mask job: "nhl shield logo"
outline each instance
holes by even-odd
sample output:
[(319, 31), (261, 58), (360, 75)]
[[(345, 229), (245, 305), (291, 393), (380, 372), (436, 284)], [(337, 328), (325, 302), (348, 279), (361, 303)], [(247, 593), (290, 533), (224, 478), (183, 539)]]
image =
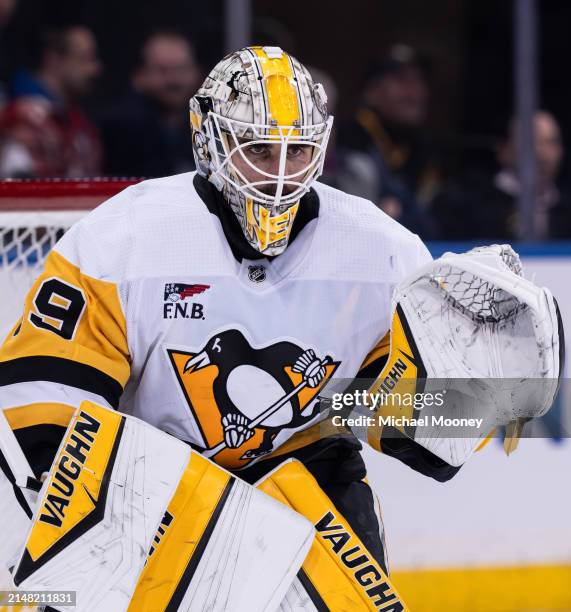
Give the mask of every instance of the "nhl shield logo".
[(266, 278), (266, 268), (262, 265), (252, 265), (248, 267), (248, 277), (250, 281), (257, 283), (263, 282)]

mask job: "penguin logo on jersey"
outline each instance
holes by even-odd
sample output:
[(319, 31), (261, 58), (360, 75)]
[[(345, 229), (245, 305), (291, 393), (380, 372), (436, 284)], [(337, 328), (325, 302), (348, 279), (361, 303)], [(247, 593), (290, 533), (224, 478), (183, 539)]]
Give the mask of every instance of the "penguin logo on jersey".
[(300, 428), (315, 418), (319, 411), (318, 394), (334, 373), (340, 362), (334, 362), (330, 356), (320, 357), (312, 348), (304, 349), (290, 341), (281, 341), (262, 348), (254, 348), (240, 330), (230, 329), (213, 335), (197, 353), (167, 349), (170, 361), (189, 407), (201, 432), (205, 448), (204, 455), (226, 467), (234, 469), (242, 467), (273, 450), (273, 441), (281, 430)]

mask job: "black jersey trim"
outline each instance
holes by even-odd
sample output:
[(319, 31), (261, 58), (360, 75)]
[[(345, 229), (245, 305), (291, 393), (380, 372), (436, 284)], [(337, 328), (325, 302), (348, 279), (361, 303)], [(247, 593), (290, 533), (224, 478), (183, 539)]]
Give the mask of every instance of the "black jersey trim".
[(123, 391), (122, 385), (116, 380), (110, 376), (91, 366), (63, 358), (48, 356), (33, 356), (29, 357), (23, 357), (0, 363), (0, 387), (16, 383), (46, 381), (62, 384), (84, 390), (99, 395), (112, 407), (116, 409), (119, 403), (119, 399)]

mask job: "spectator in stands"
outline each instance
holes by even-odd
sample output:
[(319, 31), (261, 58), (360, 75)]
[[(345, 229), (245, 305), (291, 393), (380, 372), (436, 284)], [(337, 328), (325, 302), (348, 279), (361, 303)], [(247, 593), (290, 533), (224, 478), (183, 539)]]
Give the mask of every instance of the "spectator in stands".
[(376, 168), (373, 184), (363, 183), (363, 196), (370, 197), (370, 193), (377, 193), (375, 200), (380, 207), (411, 229), (429, 237), (429, 223), (419, 203), (423, 204), (429, 201), (432, 196), (436, 181), (436, 171), (431, 162), (423, 131), (429, 97), (426, 64), (412, 48), (401, 44), (391, 48), (386, 56), (371, 66), (366, 79), (362, 100), (353, 120), (342, 126), (339, 135), (339, 146), (371, 158)]
[[(450, 183), (434, 201), (433, 210), (440, 238), (449, 240), (464, 239), (513, 240), (519, 237), (520, 221), (517, 208), (520, 185), (516, 165), (516, 146), (518, 127), (517, 121), (511, 120), (497, 150), (498, 170), (491, 176), (474, 173)], [(558, 122), (552, 114), (539, 110), (534, 117), (535, 152), (537, 161), (537, 190), (534, 220), (538, 238), (571, 238), (571, 198), (557, 186), (557, 180), (564, 151)]]
[[(324, 168), (320, 181), (346, 192), (374, 201), (378, 199), (379, 184), (377, 167), (370, 155), (359, 151), (348, 150), (338, 145), (336, 123), (334, 122), (328, 145)], [(327, 97), (327, 107), (330, 114), (335, 115), (338, 96), (338, 89), (332, 77), (327, 72), (315, 67), (307, 66), (315, 82), (322, 83)]]
[(101, 149), (97, 130), (81, 108), (81, 100), (90, 92), (101, 70), (96, 41), (92, 32), (83, 26), (69, 25), (46, 31), (42, 34), (33, 70), (19, 70), (10, 84), (10, 101), (0, 117), (0, 133), (7, 142), (0, 160), (0, 175), (7, 176), (51, 177), (83, 177), (94, 176), (100, 173)]
[(195, 169), (191, 144), (188, 134), (188, 101), (200, 84), (201, 74), (190, 42), (182, 33), (164, 30), (155, 32), (147, 38), (142, 47), (139, 60), (132, 78), (132, 92), (114, 107), (103, 117), (101, 125), (106, 155), (106, 174), (151, 177), (175, 174)]
[(0, 0), (0, 28), (4, 27), (10, 20), (13, 13), (15, 9), (17, 4), (17, 0)]

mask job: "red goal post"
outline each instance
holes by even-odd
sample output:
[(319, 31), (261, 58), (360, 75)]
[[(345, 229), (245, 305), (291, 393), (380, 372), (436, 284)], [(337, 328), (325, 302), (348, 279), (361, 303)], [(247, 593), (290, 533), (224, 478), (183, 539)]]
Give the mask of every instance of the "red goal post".
[(125, 188), (140, 181), (142, 179), (118, 179), (99, 178), (82, 180), (73, 179), (21, 180), (10, 179), (0, 181), (0, 341), (20, 315), (25, 295), (39, 273), (48, 252), (67, 229), (96, 206)]

